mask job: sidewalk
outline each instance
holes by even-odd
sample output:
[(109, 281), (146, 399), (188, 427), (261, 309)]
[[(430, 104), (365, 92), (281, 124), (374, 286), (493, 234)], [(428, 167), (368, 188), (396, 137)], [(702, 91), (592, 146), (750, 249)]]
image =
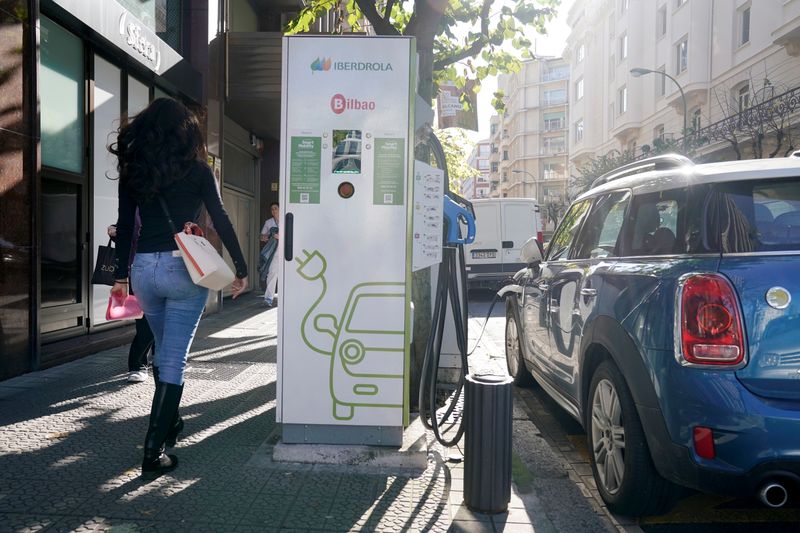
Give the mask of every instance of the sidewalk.
[[(147, 484), (139, 480), (139, 467), (153, 383), (127, 384), (125, 366), (128, 346), (112, 349), (58, 367), (0, 382), (0, 532), (55, 531), (354, 531), (561, 531), (539, 486), (521, 460), (515, 463), (515, 481), (509, 512), (491, 517), (471, 513), (460, 504), (463, 496), (462, 463), (448, 462), (450, 452), (432, 444), (425, 472), (364, 471), (345, 466), (275, 463), (258, 457), (280, 437), (275, 421), (276, 339), (277, 310), (261, 308), (261, 299), (249, 293), (236, 301), (225, 300), (225, 311), (203, 319), (190, 358), (182, 407), (187, 429), (175, 452), (182, 462), (175, 471)], [(483, 353), (473, 359), (476, 365), (503, 367)], [(565, 501), (562, 513), (574, 516), (577, 510)], [(516, 423), (521, 416), (515, 408), (515, 440), (519, 433)]]

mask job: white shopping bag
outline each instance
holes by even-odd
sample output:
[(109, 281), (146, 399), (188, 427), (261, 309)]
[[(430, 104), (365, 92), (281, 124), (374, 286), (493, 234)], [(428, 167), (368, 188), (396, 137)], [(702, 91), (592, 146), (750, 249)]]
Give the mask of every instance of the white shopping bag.
[(180, 232), (174, 236), (182, 255), (185, 264), (194, 283), (215, 291), (221, 290), (236, 279), (234, 274), (217, 251), (205, 237), (197, 235)]

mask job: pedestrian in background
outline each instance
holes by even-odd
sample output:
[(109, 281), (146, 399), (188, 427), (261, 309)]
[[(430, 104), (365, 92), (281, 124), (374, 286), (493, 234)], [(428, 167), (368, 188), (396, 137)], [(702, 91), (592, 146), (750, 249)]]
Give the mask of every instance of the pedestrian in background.
[(151, 480), (179, 465), (177, 456), (164, 454), (165, 447), (174, 445), (184, 425), (178, 409), (183, 390), (186, 361), (208, 294), (208, 289), (193, 283), (175, 242), (170, 218), (181, 223), (188, 234), (194, 228), (202, 206), (207, 209), (215, 228), (233, 260), (236, 276), (232, 286), (233, 298), (239, 296), (247, 286), (247, 267), (231, 222), (223, 206), (212, 171), (206, 164), (206, 150), (197, 117), (181, 103), (171, 98), (158, 98), (132, 120), (120, 128), (117, 140), (109, 149), (118, 159), (119, 181), (119, 212), (117, 226), (117, 278), (111, 292), (121, 298), (128, 293), (128, 261), (137, 207), (141, 218), (141, 228), (136, 256), (130, 268), (130, 281), (154, 335), (155, 347), (153, 370), (156, 384), (144, 446), (142, 477)]
[[(279, 210), (279, 204), (276, 202), (271, 202), (270, 207), (271, 218), (267, 219), (262, 227), (260, 240), (264, 244), (261, 255), (261, 261), (260, 276), (262, 280), (266, 280), (264, 299), (264, 304), (270, 307), (273, 305), (277, 288), (278, 270), (280, 266), (282, 255), (279, 244), (280, 237), (278, 224), (280, 215)], [(261, 270), (266, 271), (264, 276)]]
[[(154, 342), (153, 335), (146, 318), (142, 318), (135, 320), (135, 335), (129, 350), (128, 361), (128, 374), (127, 381), (130, 383), (138, 383), (146, 381), (148, 377), (148, 370), (149, 362), (148, 357), (152, 350)], [(135, 217), (135, 223), (131, 243), (131, 247), (129, 265), (135, 255), (136, 247), (138, 239), (140, 227), (140, 218), (137, 210)], [(110, 225), (107, 229), (108, 236), (116, 243), (116, 225)]]

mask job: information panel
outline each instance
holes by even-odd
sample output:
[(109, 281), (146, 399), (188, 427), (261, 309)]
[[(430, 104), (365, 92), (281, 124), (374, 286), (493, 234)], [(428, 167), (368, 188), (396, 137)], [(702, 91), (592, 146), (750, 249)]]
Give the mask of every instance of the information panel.
[(375, 142), (374, 156), (373, 203), (377, 205), (403, 205), (405, 181), (404, 176), (406, 154), (404, 139), (397, 139), (377, 138)]
[(321, 151), (321, 137), (292, 137), (290, 152), (290, 203), (316, 204), (320, 203)]

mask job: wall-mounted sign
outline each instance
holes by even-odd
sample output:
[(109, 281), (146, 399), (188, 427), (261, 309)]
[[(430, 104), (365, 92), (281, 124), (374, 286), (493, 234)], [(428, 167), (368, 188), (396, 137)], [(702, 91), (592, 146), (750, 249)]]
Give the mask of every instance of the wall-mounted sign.
[[(442, 84), (439, 88), (439, 94), (437, 97), (437, 107), (438, 125), (440, 129), (451, 127), (456, 127), (478, 131), (477, 104), (477, 97), (475, 91), (475, 81), (467, 79), (464, 89), (460, 89), (453, 84)], [(463, 95), (471, 104), (471, 108), (465, 109), (461, 100)]]
[(161, 53), (158, 48), (158, 45), (149, 39), (143, 28), (133, 16), (129, 16), (129, 13), (124, 12), (120, 15), (119, 22), (119, 33), (126, 37), (126, 44), (135, 51), (145, 58), (151, 65), (152, 70), (158, 72), (161, 58)]
[(115, 1), (109, 0), (51, 0), (56, 4), (132, 57), (155, 73), (162, 74), (180, 62), (182, 57), (136, 17)]

